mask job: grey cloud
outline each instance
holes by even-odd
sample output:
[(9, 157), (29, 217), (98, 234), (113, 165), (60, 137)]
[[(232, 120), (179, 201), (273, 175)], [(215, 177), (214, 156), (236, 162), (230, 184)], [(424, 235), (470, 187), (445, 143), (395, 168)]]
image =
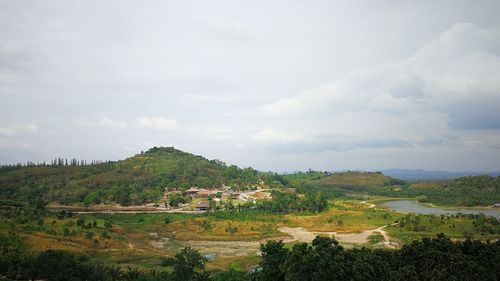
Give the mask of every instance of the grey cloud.
[(492, 130), (496, 130), (500, 129), (500, 92), (498, 98), (493, 98), (477, 100), (471, 100), (467, 102), (452, 104), (449, 108), (450, 119), (449, 123), (451, 127), (458, 129), (469, 130), (477, 130), (481, 129)]
[(315, 136), (317, 137), (312, 137), (308, 140), (296, 140), (278, 143), (269, 143), (264, 145), (264, 150), (268, 152), (280, 154), (287, 153), (319, 153), (331, 151), (348, 151), (358, 149), (372, 148), (376, 149), (385, 148), (401, 148), (413, 146), (412, 142), (400, 139), (366, 138), (353, 137), (347, 136)]

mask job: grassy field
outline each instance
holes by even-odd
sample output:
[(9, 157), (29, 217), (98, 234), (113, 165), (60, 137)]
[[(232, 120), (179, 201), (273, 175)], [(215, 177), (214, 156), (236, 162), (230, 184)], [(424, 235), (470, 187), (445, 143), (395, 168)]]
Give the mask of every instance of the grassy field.
[[(275, 214), (250, 211), (242, 212), (224, 212), (197, 214), (146, 213), (138, 214), (76, 214), (71, 217), (61, 218), (51, 215), (40, 222), (15, 223), (7, 218), (0, 218), (0, 232), (16, 231), (26, 238), (35, 251), (58, 249), (84, 254), (95, 260), (108, 264), (119, 264), (123, 266), (134, 266), (147, 269), (160, 268), (162, 258), (173, 255), (181, 248), (189, 246), (199, 249), (202, 254), (216, 254), (216, 258), (207, 263), (209, 269), (236, 267), (248, 268), (258, 263), (259, 258), (257, 254), (260, 243), (266, 239), (283, 239), (286, 235), (277, 229), (282, 226), (293, 227), (301, 227), (309, 231), (347, 233), (359, 232), (388, 225), (385, 229), (392, 241), (403, 243), (425, 236), (434, 236), (441, 232), (455, 239), (470, 237), (477, 239), (500, 239), (500, 226), (489, 220), (466, 217), (445, 217), (417, 215), (407, 215), (380, 208), (370, 208), (370, 205), (359, 200), (330, 200), (328, 209), (318, 214), (310, 213)], [(369, 237), (368, 243), (355, 247), (378, 247), (383, 238), (381, 234), (375, 233)], [(370, 202), (386, 199), (381, 197), (370, 197), (365, 199)], [(290, 247), (296, 242), (290, 242), (286, 247)]]

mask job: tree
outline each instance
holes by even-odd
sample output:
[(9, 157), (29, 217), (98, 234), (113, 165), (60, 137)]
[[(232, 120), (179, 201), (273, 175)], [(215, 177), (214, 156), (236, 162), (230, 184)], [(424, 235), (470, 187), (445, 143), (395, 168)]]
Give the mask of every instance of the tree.
[(113, 227), (112, 223), (110, 221), (106, 220), (105, 219), (104, 226), (105, 228), (110, 229)]
[(169, 205), (173, 207), (177, 207), (181, 204), (183, 204), (189, 202), (190, 198), (187, 197), (180, 194), (173, 194), (169, 196)]
[(205, 270), (205, 263), (207, 260), (196, 250), (190, 247), (186, 247), (176, 254), (174, 258), (166, 259), (164, 264), (172, 267), (173, 269), (172, 274), (173, 280), (177, 281), (202, 280), (207, 277)]
[(262, 253), (262, 259), (260, 264), (262, 268), (262, 270), (259, 275), (260, 275), (260, 280), (266, 281), (268, 280), (281, 281), (285, 280), (285, 273), (283, 269), (284, 264), (286, 260), (288, 254), (288, 250), (284, 248), (283, 241), (274, 241), (270, 240), (265, 244), (261, 244), (260, 248)]
[(79, 227), (83, 227), (85, 225), (85, 221), (83, 219), (79, 218), (76, 223), (77, 226)]

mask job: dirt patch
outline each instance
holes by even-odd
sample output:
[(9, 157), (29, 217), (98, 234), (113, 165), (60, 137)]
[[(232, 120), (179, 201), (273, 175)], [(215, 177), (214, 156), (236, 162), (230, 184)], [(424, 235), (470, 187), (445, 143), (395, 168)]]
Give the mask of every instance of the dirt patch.
[(390, 242), (389, 237), (384, 229), (387, 226), (383, 226), (378, 228), (369, 230), (365, 230), (357, 233), (349, 233), (327, 232), (312, 232), (308, 230), (301, 227), (282, 227), (278, 229), (280, 231), (289, 235), (285, 242), (291, 242), (296, 241), (310, 243), (317, 235), (332, 237), (342, 243), (349, 244), (364, 244), (369, 242), (368, 237), (376, 233), (380, 233), (384, 238), (384, 244), (391, 245)]
[[(316, 236), (321, 234), (318, 232), (314, 232), (308, 231), (308, 230), (301, 227), (282, 227), (278, 228), (279, 231), (287, 234), (292, 237), (288, 237), (283, 241), (286, 242), (292, 242), (294, 241), (310, 243)], [(325, 232), (320, 233), (325, 235)], [(331, 235), (328, 236), (331, 237)]]
[(367, 201), (363, 201), (359, 203), (364, 204), (368, 206), (368, 208), (375, 208), (376, 205), (371, 203), (365, 202)]

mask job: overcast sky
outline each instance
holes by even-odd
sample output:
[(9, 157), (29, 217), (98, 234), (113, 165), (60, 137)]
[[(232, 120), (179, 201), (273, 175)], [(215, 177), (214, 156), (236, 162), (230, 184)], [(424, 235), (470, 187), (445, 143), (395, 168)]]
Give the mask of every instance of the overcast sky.
[(321, 170), (405, 168), (480, 171), (500, 171), (500, 1), (233, 1), (49, 1), (0, 0), (0, 163), (50, 160), (56, 156), (106, 160), (122, 159), (154, 146), (171, 146), (210, 158), (262, 170), (291, 171), (312, 168)]

